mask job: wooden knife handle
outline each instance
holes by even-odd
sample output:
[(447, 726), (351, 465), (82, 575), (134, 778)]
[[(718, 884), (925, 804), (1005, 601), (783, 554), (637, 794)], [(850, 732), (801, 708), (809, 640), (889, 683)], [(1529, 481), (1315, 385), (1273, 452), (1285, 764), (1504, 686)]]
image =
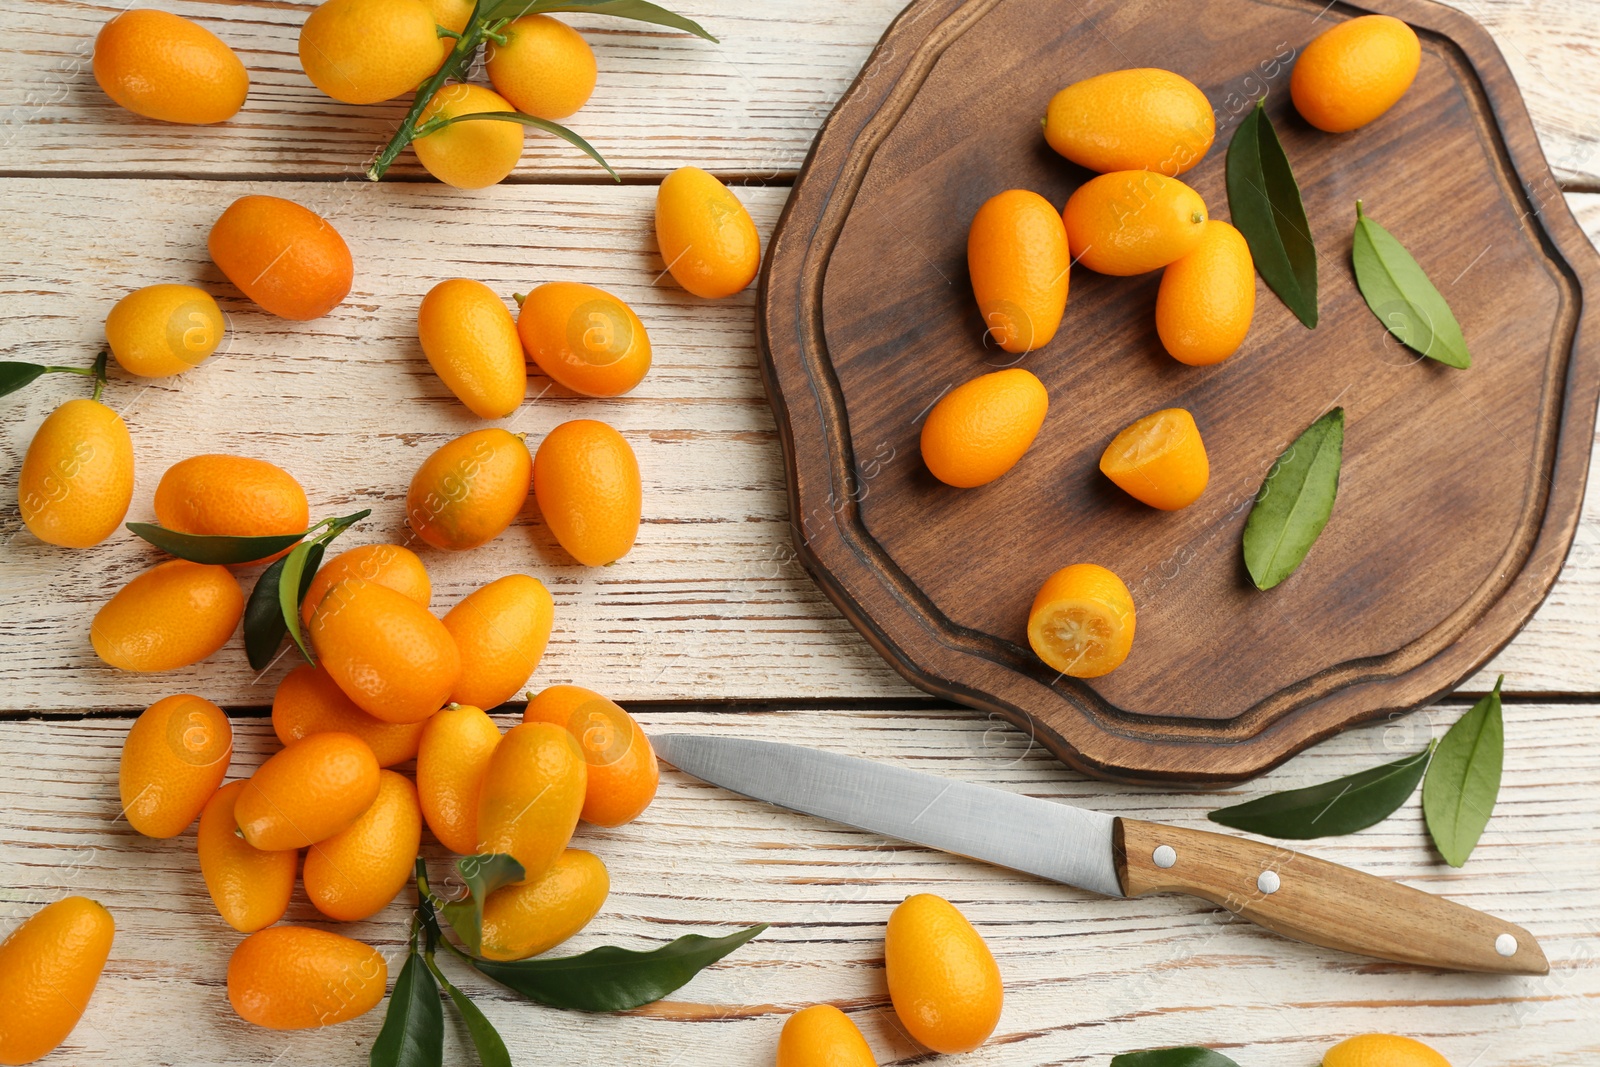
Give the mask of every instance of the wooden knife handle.
[(1114, 838), (1118, 876), (1128, 898), (1168, 890), (1200, 897), (1284, 936), (1321, 946), (1393, 961), (1452, 970), (1520, 974), (1547, 974), (1550, 966), (1536, 940), (1523, 928), (1421, 890), (1284, 848), (1228, 835), (1118, 818)]

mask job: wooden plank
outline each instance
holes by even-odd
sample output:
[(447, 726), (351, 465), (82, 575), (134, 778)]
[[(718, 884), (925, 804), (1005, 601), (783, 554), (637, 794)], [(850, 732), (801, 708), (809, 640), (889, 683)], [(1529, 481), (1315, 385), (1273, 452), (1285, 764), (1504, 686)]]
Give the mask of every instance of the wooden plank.
[[(551, 586), (557, 601), (557, 632), (535, 682), (578, 681), (633, 700), (830, 699), (915, 696), (824, 599), (793, 558), (775, 430), (756, 374), (750, 292), (725, 302), (700, 302), (665, 279), (650, 229), (651, 190), (509, 185), (478, 196), (422, 184), (365, 185), (10, 179), (0, 187), (20, 222), (0, 251), (0, 358), (87, 363), (100, 342), (103, 315), (125, 290), (157, 281), (194, 281), (217, 293), (234, 325), (228, 350), (194, 373), (146, 385), (118, 376), (107, 399), (125, 414), (136, 440), (137, 484), (130, 520), (150, 519), (153, 487), (168, 465), (192, 453), (226, 451), (274, 459), (304, 482), (318, 517), (372, 507), (375, 515), (343, 543), (405, 538), (403, 496), (410, 476), (433, 446), (478, 424), (431, 375), (414, 340), (414, 308), (434, 281), (458, 274), (480, 278), (507, 295), (553, 277), (585, 279), (617, 293), (638, 309), (655, 342), (655, 367), (635, 394), (607, 402), (564, 396), (536, 376), (527, 407), (505, 423), (537, 439), (557, 422), (582, 415), (614, 422), (638, 450), (646, 483), (646, 522), (635, 552), (612, 569), (581, 569), (558, 551), (531, 507), (517, 526), (489, 546), (461, 555), (425, 550), (441, 612), (476, 585), (517, 569), (535, 573)], [(231, 707), (266, 706), (290, 656), (258, 680), (235, 642), (204, 665), (168, 675), (134, 676), (101, 665), (87, 643), (88, 624), (101, 602), (158, 555), (125, 532), (84, 553), (43, 545), (19, 527), (15, 474), (36, 426), (57, 402), (83, 393), (80, 380), (56, 375), (4, 400), (0, 447), (0, 709), (139, 708), (184, 687)], [(330, 215), (358, 252), (357, 281), (349, 303), (317, 323), (292, 324), (255, 311), (223, 280), (204, 254), (205, 229), (227, 203), (249, 190), (286, 194)], [(1481, 692), (1504, 670), (1511, 692), (1600, 693), (1600, 495), (1591, 491), (1576, 545), (1559, 582), (1532, 624), (1468, 689)], [(782, 204), (782, 189), (741, 191), (765, 235)], [(1600, 195), (1570, 197), (1590, 235), (1600, 235)]]
[[(881, 1064), (917, 1058), (888, 1004), (882, 966), (883, 923), (903, 896), (933, 891), (955, 902), (986, 936), (1006, 982), (1006, 1004), (996, 1035), (971, 1063), (1105, 1065), (1115, 1052), (1184, 1042), (1215, 1045), (1245, 1064), (1313, 1064), (1336, 1039), (1374, 1029), (1412, 1034), (1433, 1044), (1457, 1066), (1578, 1067), (1600, 1055), (1593, 942), (1600, 925), (1600, 800), (1591, 786), (1600, 770), (1600, 745), (1572, 741), (1592, 726), (1593, 706), (1508, 704), (1505, 784), (1484, 840), (1464, 870), (1449, 870), (1429, 849), (1416, 796), (1394, 818), (1351, 837), (1306, 843), (1308, 852), (1445, 895), (1527, 926), (1541, 941), (1554, 970), (1543, 979), (1451, 974), (1381, 964), (1284, 940), (1188, 897), (1111, 900), (749, 802), (666, 769), (659, 799), (635, 824), (604, 832), (582, 826), (576, 843), (601, 855), (612, 873), (612, 895), (594, 924), (561, 952), (608, 943), (641, 946), (687, 933), (769, 921), (773, 929), (656, 1007), (620, 1016), (589, 1016), (538, 1008), (464, 975), (520, 1062), (692, 1064), (719, 1067), (769, 1065), (783, 1016), (809, 1002), (837, 1002), (860, 1023)], [(328, 1030), (283, 1035), (250, 1028), (230, 1013), (223, 988), (227, 957), (240, 937), (216, 918), (196, 869), (192, 831), (165, 843), (138, 837), (117, 816), (117, 760), (126, 719), (0, 722), (0, 934), (41, 904), (75, 892), (102, 900), (119, 922), (112, 961), (83, 1023), (57, 1059), (76, 1064), (344, 1063), (361, 1061), (381, 1022), (378, 1012)], [(964, 712), (724, 711), (641, 709), (646, 728), (786, 739), (1146, 819), (1202, 829), (1220, 794), (1175, 795), (1088, 781), (1066, 770), (1021, 734)], [(1455, 705), (1338, 737), (1229, 798), (1320, 780), (1416, 750), (1464, 710)], [(370, 921), (338, 928), (395, 956), (406, 935), (404, 898)], [(275, 745), (261, 720), (239, 721), (233, 775), (244, 776)], [(323, 924), (297, 891), (289, 921)], [(451, 1040), (450, 1062), (471, 1063), (463, 1040)]]
[[(361, 108), (331, 101), (314, 89), (299, 68), (296, 43), (309, 3), (170, 0), (160, 6), (200, 21), (234, 47), (252, 72), (253, 90), (241, 115), (217, 128), (189, 129), (145, 120), (114, 107), (94, 83), (89, 65), (94, 34), (116, 8), (6, 0), (0, 7), (11, 48), (0, 76), (0, 141), (7, 148), (1, 174), (58, 173), (234, 177), (357, 177), (404, 111), (403, 101)], [(901, 0), (813, 3), (802, 0), (686, 0), (673, 5), (721, 38), (719, 45), (614, 19), (573, 18), (595, 47), (601, 74), (596, 95), (570, 122), (625, 175), (650, 178), (690, 161), (725, 174), (756, 180), (785, 179), (796, 171), (821, 120), (855, 77), (872, 46), (902, 5)], [(1490, 29), (1510, 62), (1556, 173), (1564, 182), (1590, 187), (1600, 183), (1600, 62), (1600, 33), (1585, 0), (1451, 0)], [(515, 180), (604, 181), (605, 175), (575, 150), (547, 135), (532, 135)], [(1123, 31), (1113, 42), (1132, 65), (1162, 65), (1164, 56), (1134, 31)], [(421, 173), (409, 153), (395, 174)], [(1219, 46), (1228, 39), (1227, 27), (1214, 27)], [(1088, 70), (1046, 77), (1088, 76)]]

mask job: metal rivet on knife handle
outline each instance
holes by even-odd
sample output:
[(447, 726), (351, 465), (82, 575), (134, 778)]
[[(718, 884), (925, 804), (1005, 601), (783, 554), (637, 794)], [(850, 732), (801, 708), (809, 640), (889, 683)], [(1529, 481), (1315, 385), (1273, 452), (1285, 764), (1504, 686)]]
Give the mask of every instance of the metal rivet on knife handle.
[(1274, 870), (1265, 870), (1258, 876), (1256, 884), (1259, 891), (1264, 894), (1269, 895), (1278, 891), (1281, 886), (1280, 876)]
[(1165, 869), (1173, 867), (1177, 859), (1176, 850), (1169, 845), (1163, 844), (1156, 847), (1152, 853), (1152, 861), (1157, 867)]
[(1495, 950), (1501, 957), (1512, 957), (1517, 951), (1519, 946), (1516, 937), (1509, 933), (1500, 933), (1495, 940)]

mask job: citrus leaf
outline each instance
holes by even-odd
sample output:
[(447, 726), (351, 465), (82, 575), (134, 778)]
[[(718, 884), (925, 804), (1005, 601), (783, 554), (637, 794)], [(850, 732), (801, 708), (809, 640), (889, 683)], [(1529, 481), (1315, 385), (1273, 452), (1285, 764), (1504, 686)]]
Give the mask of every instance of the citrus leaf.
[(1441, 855), (1453, 868), (1463, 866), (1476, 846), (1489, 819), (1498, 794), (1502, 775), (1504, 734), (1501, 698), (1502, 675), (1490, 693), (1479, 701), (1449, 729), (1440, 742), (1423, 786), (1423, 807), (1428, 830)]
[(1253, 111), (1242, 120), (1231, 139), (1225, 168), (1231, 221), (1247, 240), (1257, 271), (1283, 302), (1309, 329), (1318, 324), (1317, 277), (1317, 254), (1296, 179), (1273, 125), (1265, 113), (1263, 97)]
[(381, 1029), (370, 1051), (369, 1060), (370, 1067), (436, 1067), (443, 1063), (443, 1011), (438, 988), (433, 975), (417, 951), (413, 934), (411, 949), (394, 985)]
[(302, 540), (307, 532), (275, 535), (243, 536), (193, 534), (170, 530), (154, 523), (126, 523), (128, 529), (151, 544), (181, 559), (208, 565), (233, 565), (251, 563), (273, 555)]
[(713, 42), (718, 40), (695, 21), (644, 0), (501, 0), (489, 5), (489, 19), (494, 20), (519, 17), (525, 14), (572, 13), (602, 14), (676, 29), (693, 34)]
[(14, 392), (30, 384), (48, 371), (47, 366), (23, 362), (0, 362), (0, 396)]
[(1344, 409), (1336, 407), (1313, 422), (1276, 460), (1257, 494), (1241, 538), (1246, 566), (1256, 586), (1264, 591), (1282, 582), (1298, 568), (1327, 523), (1335, 503), (1341, 470), (1344, 423)]
[(461, 900), (443, 904), (439, 910), (471, 954), (476, 955), (481, 952), (481, 930), (483, 905), (490, 893), (503, 886), (523, 880), (526, 872), (521, 864), (510, 855), (487, 853), (460, 858), (455, 867), (468, 888), (468, 896)]
[(471, 965), (485, 975), (531, 999), (550, 1006), (593, 1012), (628, 1010), (658, 1000), (687, 983), (699, 971), (721, 959), (768, 928), (764, 923), (718, 939), (690, 934), (647, 952), (604, 946), (576, 956), (506, 962), (470, 958)]
[[(287, 632), (280, 603), (279, 584), (287, 557), (283, 557), (270, 564), (259, 577), (247, 602), (243, 621), (244, 643), (248, 661), (253, 669), (261, 672), (270, 664)], [(325, 545), (320, 541), (312, 543), (308, 552), (306, 565), (302, 573), (299, 600), (303, 601), (324, 554)]]
[(1432, 745), (1417, 753), (1368, 770), (1304, 788), (1270, 794), (1251, 801), (1209, 812), (1209, 820), (1234, 828), (1276, 838), (1302, 840), (1348, 834), (1380, 822), (1399, 808), (1414, 792), (1427, 766)]
[(1235, 1061), (1224, 1055), (1202, 1047), (1185, 1046), (1126, 1053), (1116, 1056), (1111, 1060), (1111, 1067), (1240, 1067)]
[(284, 559), (284, 568), (280, 575), (278, 585), (280, 616), (286, 631), (309, 664), (315, 664), (316, 660), (304, 640), (300, 625), (300, 590), (306, 574), (315, 574), (315, 567), (311, 565), (310, 555), (313, 548), (321, 548), (323, 542), (304, 542), (294, 548)]
[(1391, 334), (1408, 347), (1422, 355), (1452, 367), (1466, 369), (1472, 364), (1460, 326), (1449, 306), (1420, 265), (1392, 234), (1365, 214), (1361, 202), (1357, 201), (1357, 221), (1353, 235), (1352, 258), (1357, 283), (1369, 308)]
[(423, 137), (446, 126), (460, 122), (479, 120), (492, 120), (513, 122), (537, 128), (555, 134), (582, 150), (606, 169), (614, 179), (620, 182), (620, 178), (605, 159), (582, 137), (570, 129), (557, 123), (519, 112), (518, 111), (474, 113), (454, 116), (429, 123), (425, 130), (419, 130), (418, 136)]
[(434, 976), (451, 999), (467, 1028), (482, 1067), (511, 1067), (512, 1061), (503, 1040), (493, 1025), (472, 1000), (450, 982), (438, 967), (432, 955), (426, 955), (426, 961)]

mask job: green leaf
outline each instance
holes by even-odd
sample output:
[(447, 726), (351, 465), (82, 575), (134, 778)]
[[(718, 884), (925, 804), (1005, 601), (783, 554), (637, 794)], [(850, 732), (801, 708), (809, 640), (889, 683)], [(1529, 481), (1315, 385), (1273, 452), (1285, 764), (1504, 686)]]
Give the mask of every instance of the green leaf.
[(550, 1006), (594, 1012), (627, 1010), (656, 1001), (687, 983), (699, 971), (723, 958), (767, 928), (763, 923), (718, 939), (689, 934), (651, 951), (632, 951), (607, 945), (573, 957), (502, 962), (471, 958), (471, 965), (490, 978), (531, 999)]
[(126, 523), (127, 528), (141, 538), (176, 557), (203, 564), (233, 565), (251, 563), (275, 554), (305, 538), (308, 532), (259, 536), (202, 535), (173, 531), (153, 523)]
[[(287, 632), (280, 601), (279, 584), (287, 557), (283, 557), (270, 564), (259, 577), (247, 602), (243, 621), (244, 643), (248, 661), (253, 669), (261, 672), (270, 664)], [(301, 579), (299, 599), (302, 603), (325, 552), (325, 544), (317, 540), (311, 544)]]
[(439, 983), (450, 997), (467, 1028), (482, 1067), (511, 1067), (512, 1062), (507, 1048), (494, 1026), (472, 1000), (450, 982), (438, 967), (432, 955), (426, 955), (426, 960), (429, 968)]
[(47, 366), (30, 363), (10, 361), (12, 362), (0, 362), (0, 396), (14, 392), (30, 384), (49, 370)]
[(1357, 282), (1369, 308), (1390, 333), (1412, 350), (1451, 367), (1464, 369), (1471, 366), (1471, 359), (1459, 324), (1448, 304), (1414, 258), (1390, 232), (1366, 215), (1359, 200), (1351, 255)]
[(1239, 1067), (1235, 1060), (1204, 1047), (1184, 1046), (1120, 1054), (1112, 1059), (1110, 1067)]
[(1317, 255), (1299, 189), (1287, 157), (1270, 119), (1265, 115), (1263, 98), (1252, 112), (1243, 119), (1231, 139), (1226, 165), (1229, 206), (1233, 224), (1247, 240), (1257, 271), (1282, 301), (1310, 329), (1318, 324), (1317, 279)]
[(489, 894), (500, 887), (523, 880), (526, 872), (521, 864), (509, 855), (489, 853), (463, 857), (457, 861), (456, 868), (469, 890), (468, 896), (459, 901), (445, 903), (440, 909), (444, 917), (473, 956), (481, 953), (481, 930), (483, 905)]
[(444, 1031), (442, 1003), (434, 976), (417, 951), (413, 934), (411, 950), (395, 982), (381, 1030), (370, 1051), (369, 1060), (371, 1067), (435, 1067), (442, 1064)]
[(1297, 840), (1349, 834), (1380, 822), (1399, 808), (1413, 794), (1427, 766), (1432, 745), (1417, 753), (1377, 767), (1309, 787), (1270, 794), (1251, 801), (1210, 812), (1208, 818), (1217, 823), (1266, 836)]
[(300, 625), (300, 591), (305, 576), (316, 572), (310, 565), (310, 554), (315, 543), (304, 542), (295, 547), (284, 559), (284, 569), (280, 575), (278, 585), (280, 616), (286, 631), (309, 663), (315, 664), (316, 660), (304, 639)]
[(718, 40), (696, 22), (645, 0), (501, 0), (488, 5), (489, 19), (494, 20), (519, 17), (526, 14), (571, 13), (602, 14), (681, 30), (714, 42)]
[(1504, 734), (1501, 694), (1502, 675), (1492, 690), (1453, 725), (1440, 742), (1423, 786), (1423, 807), (1428, 830), (1441, 855), (1453, 868), (1465, 865), (1488, 822), (1498, 794), (1502, 774)]
[(1344, 410), (1336, 407), (1313, 422), (1276, 460), (1259, 490), (1245, 525), (1242, 538), (1245, 563), (1256, 586), (1262, 590), (1271, 589), (1296, 571), (1329, 520), (1339, 486), (1344, 428)]
[(519, 112), (509, 111), (464, 114), (428, 123), (424, 129), (418, 131), (418, 137), (424, 137), (446, 126), (460, 122), (479, 120), (492, 120), (513, 122), (541, 129), (555, 134), (582, 150), (599, 163), (620, 183), (620, 178), (603, 157), (582, 137), (570, 129), (557, 123)]

